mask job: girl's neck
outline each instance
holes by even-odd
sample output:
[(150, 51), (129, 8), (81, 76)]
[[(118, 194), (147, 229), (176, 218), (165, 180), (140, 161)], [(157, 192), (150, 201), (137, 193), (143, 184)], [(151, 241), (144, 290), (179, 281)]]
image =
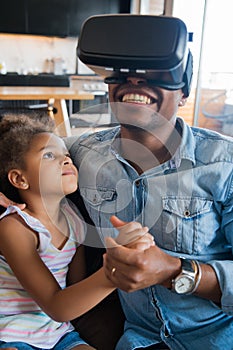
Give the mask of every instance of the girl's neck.
[(42, 199), (43, 198), (36, 196), (38, 195), (32, 195), (28, 193), (29, 194), (24, 197), (26, 198), (23, 198), (26, 204), (26, 206), (25, 211), (29, 214), (37, 218), (38, 220), (43, 221), (52, 221), (57, 224), (60, 220), (61, 212), (61, 199), (56, 198), (50, 198), (46, 197)]
[(48, 199), (42, 201), (40, 197), (37, 201), (34, 197), (34, 200), (30, 200), (26, 201), (27, 205), (25, 209), (26, 212), (40, 221), (46, 229), (50, 232), (51, 236), (51, 241), (54, 246), (58, 249), (62, 249), (66, 242), (69, 236), (69, 227), (65, 216), (61, 208), (61, 200), (52, 200), (48, 201)]

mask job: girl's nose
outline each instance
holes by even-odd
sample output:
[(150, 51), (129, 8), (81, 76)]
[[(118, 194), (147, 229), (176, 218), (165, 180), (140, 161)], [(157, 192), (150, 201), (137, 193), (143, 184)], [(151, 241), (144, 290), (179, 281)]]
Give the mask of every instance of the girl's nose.
[(130, 84), (136, 85), (145, 84), (146, 81), (147, 80), (141, 77), (127, 77), (127, 82), (132, 83)]
[(72, 161), (70, 157), (69, 156), (65, 156), (64, 160), (64, 164), (72, 164)]

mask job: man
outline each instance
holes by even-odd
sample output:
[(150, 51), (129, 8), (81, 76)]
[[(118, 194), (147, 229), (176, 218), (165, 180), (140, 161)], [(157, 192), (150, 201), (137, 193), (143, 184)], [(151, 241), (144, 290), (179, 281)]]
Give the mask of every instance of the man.
[(183, 105), (189, 93), (192, 73), (191, 54), (187, 50), (187, 33), (182, 21), (174, 18), (127, 15), (117, 16), (98, 16), (86, 22), (79, 40), (78, 56), (97, 73), (102, 74), (109, 85), (109, 99), (113, 113), (119, 122), (119, 127), (97, 133), (70, 144), (71, 155), (79, 169), (79, 188), (87, 209), (103, 243), (107, 235), (115, 236), (116, 232), (111, 226), (109, 218), (114, 213), (123, 220), (136, 220), (149, 227), (157, 245), (140, 254), (119, 246), (110, 237), (106, 242), (114, 247), (107, 251), (104, 264), (107, 276), (120, 288), (119, 293), (126, 319), (124, 334), (116, 346), (116, 350), (128, 350), (146, 348), (155, 349), (165, 344), (171, 349), (232, 349), (233, 339), (233, 263), (232, 259), (233, 225), (233, 188), (232, 184), (233, 164), (233, 140), (211, 131), (189, 127), (177, 114), (178, 107)]
[(79, 40), (79, 57), (98, 73), (102, 74), (109, 85), (109, 95), (112, 111), (121, 125), (78, 140), (69, 140), (71, 155), (79, 169), (79, 186), (86, 208), (98, 231), (100, 243), (90, 237), (88, 243), (93, 246), (103, 245), (107, 236), (116, 236), (109, 219), (113, 213), (124, 221), (135, 220), (147, 226), (155, 238), (156, 246), (140, 255), (117, 245), (111, 238), (106, 239), (109, 247), (103, 260), (107, 276), (116, 284), (126, 318), (124, 333), (116, 346), (117, 350), (169, 348), (173, 350), (190, 349), (232, 349), (233, 339), (233, 309), (232, 214), (233, 198), (232, 194), (233, 144), (232, 140), (211, 131), (188, 127), (176, 114), (179, 106), (183, 105), (189, 93), (192, 73), (191, 55), (187, 48), (187, 32), (184, 23), (174, 18), (148, 16), (120, 15), (116, 16), (98, 16), (86, 22)]

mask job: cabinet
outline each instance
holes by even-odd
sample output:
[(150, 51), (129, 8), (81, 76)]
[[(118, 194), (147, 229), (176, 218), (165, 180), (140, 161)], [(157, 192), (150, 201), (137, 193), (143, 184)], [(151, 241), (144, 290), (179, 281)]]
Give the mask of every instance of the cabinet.
[(68, 36), (73, 37), (77, 37), (80, 32), (81, 26), (84, 20), (91, 15), (113, 13), (129, 13), (131, 6), (131, 0), (90, 0), (86, 1), (80, 0), (9, 0), (1, 2), (0, 17), (0, 32), (5, 33), (27, 34), (64, 37)]
[(26, 31), (26, 5), (25, 0), (8, 0), (1, 3), (0, 12), (0, 32), (5, 33), (14, 33), (18, 34), (27, 32)]

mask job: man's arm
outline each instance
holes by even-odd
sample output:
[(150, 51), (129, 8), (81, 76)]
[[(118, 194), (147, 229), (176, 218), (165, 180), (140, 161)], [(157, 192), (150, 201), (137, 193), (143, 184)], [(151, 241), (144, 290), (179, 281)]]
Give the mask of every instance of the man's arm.
[(10, 205), (16, 205), (22, 210), (27, 206), (24, 204), (20, 204), (13, 202), (9, 199), (1, 192), (0, 193), (0, 206), (4, 208), (6, 208)]
[[(104, 257), (104, 266), (107, 277), (119, 288), (128, 292), (130, 292), (145, 288), (155, 284), (159, 284), (171, 289), (172, 278), (173, 280), (181, 271), (181, 262), (179, 258), (167, 254), (155, 245), (146, 250), (141, 252), (135, 251), (126, 247), (116, 245), (110, 237), (108, 239), (113, 248), (107, 249), (107, 253)], [(213, 301), (219, 303), (221, 299), (221, 291), (215, 271), (210, 265), (205, 264), (201, 264), (202, 276), (199, 286), (195, 292), (196, 295)], [(113, 266), (115, 269), (115, 274), (111, 273)]]

